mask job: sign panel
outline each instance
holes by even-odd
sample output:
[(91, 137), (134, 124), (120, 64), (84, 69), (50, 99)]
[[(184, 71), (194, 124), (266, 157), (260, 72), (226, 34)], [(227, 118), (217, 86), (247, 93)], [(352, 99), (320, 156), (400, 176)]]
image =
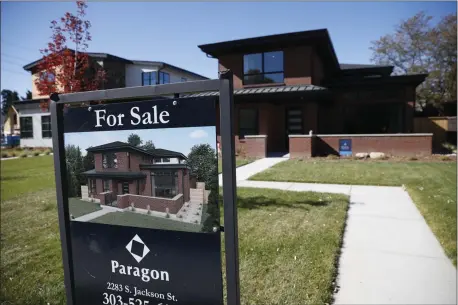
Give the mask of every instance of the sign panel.
[(351, 156), (352, 154), (352, 140), (350, 139), (339, 139), (339, 155), (342, 156)]
[(218, 200), (218, 181), (216, 137), (216, 101), (214, 97), (161, 99), (123, 103), (114, 103), (91, 106), (62, 108), (66, 167), (66, 175), (63, 179), (63, 204), (67, 204), (70, 234), (70, 265), (75, 304), (148, 305), (212, 305), (223, 304), (221, 262), (220, 218)]

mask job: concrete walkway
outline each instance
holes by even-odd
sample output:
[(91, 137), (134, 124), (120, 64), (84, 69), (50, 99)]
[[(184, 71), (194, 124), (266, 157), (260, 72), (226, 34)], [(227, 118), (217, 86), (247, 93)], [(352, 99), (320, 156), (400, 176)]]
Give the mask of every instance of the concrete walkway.
[[(271, 158), (266, 158), (260, 159), (248, 164), (236, 168), (236, 181), (242, 180), (246, 180), (250, 177), (271, 167), (278, 163), (288, 160), (288, 157), (275, 157)], [(222, 178), (222, 174), (219, 174), (219, 184), (221, 187), (223, 183)]]
[(350, 205), (341, 256), (340, 255), (335, 304), (456, 304), (456, 269), (444, 252), (440, 244), (406, 191), (399, 187), (361, 186), (303, 183), (259, 181), (247, 181), (244, 174), (239, 176), (239, 172), (244, 166), (237, 169), (237, 187), (269, 188), (293, 191), (306, 191), (336, 193), (350, 195)]
[(119, 211), (123, 211), (122, 209), (114, 207), (102, 205), (101, 206), (102, 209), (76, 218), (73, 220), (76, 221), (86, 222), (102, 216), (106, 214)]

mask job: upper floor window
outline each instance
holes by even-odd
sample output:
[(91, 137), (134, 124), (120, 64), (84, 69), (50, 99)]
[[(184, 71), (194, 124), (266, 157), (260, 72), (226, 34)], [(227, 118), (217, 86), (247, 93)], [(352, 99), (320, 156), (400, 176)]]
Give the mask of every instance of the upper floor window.
[(26, 138), (33, 138), (33, 126), (32, 117), (30, 116), (28, 117), (20, 117), (20, 134), (21, 138), (25, 139)]
[(149, 85), (155, 85), (157, 84), (156, 79), (156, 72), (154, 71), (152, 72), (142, 72), (142, 86)]
[(187, 80), (187, 78), (183, 77), (181, 78), (181, 82), (186, 82)]
[(283, 51), (275, 51), (273, 52), (257, 53), (244, 55), (244, 76), (243, 83), (246, 85), (252, 84), (273, 83), (280, 83), (284, 82)]
[(169, 73), (164, 72), (160, 71), (159, 74), (159, 84), (169, 84), (170, 82), (170, 77)]
[(44, 71), (40, 73), (40, 80), (42, 81), (44, 80), (48, 82), (54, 82), (55, 80), (55, 75), (53, 73), (49, 72), (46, 72)]
[(103, 168), (117, 168), (117, 157), (115, 153), (104, 153), (103, 156), (102, 160), (102, 164)]
[(51, 118), (48, 114), (48, 116), (41, 116), (42, 134), (42, 138), (50, 138), (52, 137), (51, 124)]

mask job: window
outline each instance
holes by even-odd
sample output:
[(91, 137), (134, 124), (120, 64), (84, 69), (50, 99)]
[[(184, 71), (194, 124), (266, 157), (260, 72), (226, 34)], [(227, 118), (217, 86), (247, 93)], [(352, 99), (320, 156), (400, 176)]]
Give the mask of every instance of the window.
[(152, 72), (142, 72), (142, 86), (151, 85), (155, 85), (157, 84), (156, 79), (156, 72), (154, 71)]
[(170, 161), (170, 158), (162, 158), (162, 162), (167, 163), (171, 162)]
[(257, 135), (258, 133), (258, 114), (257, 109), (250, 109), (244, 108), (246, 109), (240, 109), (239, 116), (239, 135), (240, 137), (244, 137), (246, 135)]
[(49, 72), (46, 72), (44, 71), (40, 73), (40, 80), (43, 81), (49, 82), (52, 83), (55, 81), (55, 75), (53, 73)]
[(154, 163), (161, 163), (162, 162), (161, 158), (155, 158), (154, 161)]
[(49, 116), (41, 116), (42, 135), (42, 138), (50, 138), (52, 137), (51, 126), (51, 117)]
[(89, 179), (90, 189), (90, 193), (92, 194), (96, 194), (96, 180), (94, 179)]
[(25, 139), (26, 138), (33, 138), (33, 128), (32, 117), (20, 117), (20, 134), (21, 138)]
[(156, 171), (151, 174), (154, 176), (154, 184), (152, 187), (154, 188), (153, 193), (157, 197), (173, 198), (178, 194), (178, 190), (176, 182), (177, 172), (175, 171)]
[(169, 73), (163, 72), (159, 72), (159, 84), (166, 84), (170, 83), (170, 77)]
[(103, 192), (107, 192), (110, 191), (110, 185), (109, 180), (103, 180)]
[(104, 155), (103, 153), (102, 164), (103, 168), (117, 168), (117, 157), (115, 153), (105, 153)]
[(284, 81), (283, 60), (283, 51), (274, 51), (276, 52), (257, 53), (244, 55), (244, 78), (243, 82), (247, 85), (251, 84), (272, 83), (281, 83)]
[(17, 116), (15, 113), (13, 116), (13, 125), (17, 125)]
[(182, 77), (181, 80), (181, 82), (186, 82), (187, 80), (187, 78)]

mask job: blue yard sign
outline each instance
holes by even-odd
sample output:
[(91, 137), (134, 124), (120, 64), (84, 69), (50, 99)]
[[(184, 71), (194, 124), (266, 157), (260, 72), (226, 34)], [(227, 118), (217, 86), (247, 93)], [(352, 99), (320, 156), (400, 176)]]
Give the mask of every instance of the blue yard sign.
[(339, 139), (339, 155), (342, 156), (351, 156), (352, 154), (352, 140), (350, 139)]

